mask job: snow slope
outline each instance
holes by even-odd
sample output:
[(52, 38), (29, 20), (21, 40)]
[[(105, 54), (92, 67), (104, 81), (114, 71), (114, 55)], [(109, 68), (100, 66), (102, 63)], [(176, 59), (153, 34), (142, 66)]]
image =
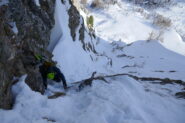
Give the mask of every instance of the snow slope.
[[(58, 123), (121, 123), (125, 122), (132, 123), (157, 123), (155, 122), (164, 123), (184, 123), (184, 113), (185, 109), (184, 105), (184, 101), (178, 100), (171, 96), (163, 90), (158, 94), (151, 92), (147, 93), (142, 85), (138, 82), (130, 78), (126, 77), (119, 77), (112, 79), (107, 79), (112, 83), (108, 84), (101, 81), (95, 81), (92, 87), (79, 92), (70, 91), (66, 96), (59, 98), (51, 100), (44, 96), (32, 91), (23, 81), (18, 83), (14, 88), (16, 91), (17, 96), (16, 103), (17, 103), (12, 111), (0, 111), (0, 121), (3, 123), (23, 123), (27, 122), (32, 123), (47, 123), (47, 117), (50, 121), (54, 121)], [(154, 87), (154, 92), (156, 91)]]
[[(54, 60), (56, 60), (64, 73), (64, 74), (70, 83), (70, 81), (80, 80), (86, 78), (87, 76), (91, 76), (92, 72), (97, 71), (101, 71), (105, 72), (107, 66), (103, 64), (105, 64), (107, 60), (105, 57), (103, 57), (95, 63), (94, 62), (92, 59), (97, 59), (100, 57), (89, 51), (84, 51), (83, 47), (82, 49), (82, 44), (80, 40), (73, 41), (71, 35), (70, 36), (70, 31), (68, 27), (68, 18), (69, 18), (67, 13), (66, 10), (69, 9), (69, 5), (68, 4), (66, 5), (63, 4), (59, 1), (57, 1), (55, 17), (56, 18), (56, 24), (53, 30), (52, 34), (51, 39), (55, 39), (52, 37), (55, 37), (57, 33), (60, 33), (57, 37), (61, 37), (59, 40), (59, 41), (53, 51), (54, 56)], [(85, 38), (84, 40), (93, 44), (94, 43), (90, 36), (89, 36), (87, 32), (85, 32)], [(77, 34), (77, 39), (79, 35), (80, 34)], [(104, 66), (105, 68), (105, 69), (101, 67)], [(62, 14), (64, 16), (59, 16)], [(63, 36), (59, 36), (59, 35), (61, 35)]]
[[(165, 30), (162, 36), (164, 41), (155, 40), (147, 41), (149, 34), (153, 30), (157, 31), (159, 29), (142, 15), (134, 9), (134, 6), (128, 3), (120, 2), (119, 6), (115, 5), (105, 9), (89, 10), (95, 19), (95, 31), (98, 36), (97, 40), (93, 40), (86, 34), (85, 41), (92, 41), (95, 45), (96, 50), (98, 53), (87, 52), (83, 50), (81, 42), (77, 40), (74, 42), (72, 40), (68, 26), (68, 19), (67, 10), (69, 7), (68, 1), (65, 5), (61, 4), (61, 0), (56, 2), (55, 17), (56, 24), (51, 35), (51, 41), (54, 45), (50, 47), (53, 50), (54, 58), (58, 63), (58, 65), (66, 77), (69, 86), (73, 86), (66, 93), (66, 95), (55, 99), (50, 99), (46, 98), (54, 92), (64, 92), (60, 84), (55, 84), (51, 82), (44, 96), (39, 93), (31, 91), (31, 90), (24, 82), (25, 75), (21, 78), (20, 82), (13, 87), (13, 91), (16, 97), (16, 103), (13, 110), (10, 111), (0, 110), (0, 119), (1, 123), (47, 123), (51, 122), (62, 123), (185, 123), (185, 103), (184, 99), (174, 97), (176, 93), (183, 91), (184, 87), (180, 84), (174, 83), (161, 85), (156, 81), (146, 81), (136, 80), (128, 76), (123, 76), (105, 77), (108, 83), (100, 80), (95, 80), (90, 88), (89, 85), (81, 91), (76, 91), (78, 84), (72, 83), (91, 76), (92, 72), (97, 71), (97, 75), (110, 75), (122, 73), (125, 73), (140, 77), (145, 77), (166, 78), (185, 81), (184, 72), (185, 74), (185, 47), (181, 37), (173, 27)], [(84, 12), (82, 12), (84, 17), (85, 16)]]
[[(175, 31), (176, 27), (180, 30), (184, 30), (183, 26), (185, 25), (183, 16), (184, 10), (184, 8), (180, 9), (179, 7), (177, 11), (169, 11), (165, 9), (166, 10), (156, 10), (160, 12), (157, 12), (163, 14), (162, 11), (169, 12), (168, 14), (171, 14), (172, 17), (169, 19), (173, 18), (172, 23), (176, 25), (176, 26), (171, 29), (166, 29), (162, 30), (151, 23), (154, 23), (150, 20), (152, 19), (146, 19), (146, 17), (150, 11), (139, 10), (142, 8), (134, 6), (131, 4), (127, 3), (121, 4), (120, 2), (119, 6), (117, 5), (111, 6), (105, 11), (95, 11), (94, 10), (93, 15), (98, 18), (95, 18), (95, 28), (99, 37), (111, 42), (114, 41), (122, 41), (127, 44), (134, 42), (138, 40), (146, 40), (148, 39), (151, 32), (154, 32), (161, 33), (160, 31), (164, 32), (163, 33), (160, 38), (162, 39), (162, 45), (166, 47), (168, 49), (178, 53), (182, 55), (185, 55), (185, 43), (182, 39), (180, 35)], [(177, 21), (173, 19), (177, 19), (176, 15), (177, 16), (182, 18)], [(164, 12), (164, 16), (168, 16)], [(140, 12), (140, 11), (144, 11), (145, 12)], [(183, 3), (183, 7), (185, 6)], [(153, 11), (150, 12), (153, 13)]]

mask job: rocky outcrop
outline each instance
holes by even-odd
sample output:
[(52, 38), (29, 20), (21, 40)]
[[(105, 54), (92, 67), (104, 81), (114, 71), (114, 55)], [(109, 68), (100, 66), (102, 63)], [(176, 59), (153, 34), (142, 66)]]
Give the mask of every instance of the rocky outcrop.
[(72, 38), (73, 38), (73, 41), (75, 41), (76, 37), (76, 33), (78, 26), (79, 28), (80, 22), (80, 15), (77, 9), (72, 3), (70, 0), (70, 2), (71, 6), (69, 10), (68, 9), (69, 19), (69, 24), (68, 25), (70, 29)]
[(15, 79), (27, 73), (26, 83), (35, 91), (39, 92), (44, 93), (44, 87), (42, 83), (42, 79), (39, 73), (38, 68), (33, 65), (36, 61), (34, 54), (44, 55), (50, 62), (53, 55), (46, 50), (49, 43), (50, 37), (50, 31), (54, 24), (54, 8), (55, 0), (40, 0), (39, 5), (35, 3), (35, 0), (9, 0), (9, 3), (4, 5), (0, 6), (0, 108), (7, 109), (11, 109), (13, 104), (13, 99), (11, 90), (12, 84), (17, 80)]
[(171, 2), (173, 0), (131, 0), (129, 1), (133, 1), (135, 4), (144, 5), (151, 8), (152, 7), (157, 7), (162, 6), (166, 4)]
[[(94, 45), (94, 42), (93, 42), (96, 37), (93, 29), (93, 32), (92, 30), (90, 31), (91, 30), (86, 30), (85, 25), (84, 26), (85, 21), (81, 15), (80, 14), (78, 10), (75, 5), (75, 0), (72, 1), (74, 2), (69, 1), (70, 5), (70, 7), (68, 11), (69, 18), (69, 22), (68, 27), (69, 25), (71, 35), (74, 42), (77, 38), (76, 37), (76, 33), (80, 33), (79, 34), (78, 40), (81, 41), (82, 47), (85, 50), (83, 51), (90, 52), (94, 52), (92, 53), (97, 54), (97, 52)], [(85, 35), (88, 36), (90, 37), (88, 38), (86, 38)], [(86, 32), (87, 34), (87, 35), (85, 34)], [(89, 40), (90, 39), (92, 40)]]

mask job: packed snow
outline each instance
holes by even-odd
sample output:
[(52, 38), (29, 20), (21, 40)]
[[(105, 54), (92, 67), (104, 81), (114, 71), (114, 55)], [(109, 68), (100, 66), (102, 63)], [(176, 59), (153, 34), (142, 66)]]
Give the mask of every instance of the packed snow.
[[(50, 122), (63, 123), (185, 123), (185, 102), (183, 98), (176, 98), (175, 93), (183, 91), (184, 86), (175, 83), (161, 84), (157, 81), (146, 81), (136, 80), (128, 76), (123, 76), (105, 77), (107, 82), (100, 80), (94, 80), (92, 86), (86, 86), (82, 91), (77, 90), (78, 84), (74, 82), (89, 78), (94, 71), (98, 73), (94, 76), (105, 75), (112, 75), (124, 73), (140, 77), (166, 78), (185, 81), (185, 43), (180, 35), (185, 32), (179, 32), (179, 29), (172, 26), (163, 30), (159, 38), (149, 40), (150, 33), (154, 31), (159, 32), (162, 30), (152, 23), (151, 18), (147, 18), (137, 11), (138, 6), (122, 1), (115, 5), (111, 5), (107, 8), (101, 9), (87, 9), (88, 13), (81, 10), (81, 14), (85, 18), (86, 14), (94, 16), (94, 26), (97, 39), (91, 39), (86, 32), (85, 37), (85, 42), (92, 42), (95, 46), (98, 55), (85, 51), (82, 47), (80, 40), (73, 41), (70, 35), (70, 31), (68, 27), (68, 16), (67, 11), (69, 8), (69, 3), (63, 4), (57, 0), (55, 11), (55, 25), (52, 31), (50, 44), (48, 50), (52, 51), (54, 55), (53, 59), (58, 62), (58, 66), (64, 74), (70, 87), (69, 91), (64, 91), (61, 84), (50, 82), (47, 90), (44, 95), (33, 91), (25, 84), (24, 80), (26, 76), (21, 77), (20, 82), (14, 85), (12, 89), (16, 98), (13, 110), (8, 111), (0, 109), (0, 123), (46, 123)], [(53, 92), (66, 92), (66, 95), (55, 99), (47, 99)], [(177, 18), (184, 9), (173, 9), (170, 14), (174, 13)], [(179, 26), (185, 24), (174, 20), (174, 23)], [(163, 13), (163, 10), (157, 9), (158, 12)], [(151, 11), (144, 10), (148, 13)]]

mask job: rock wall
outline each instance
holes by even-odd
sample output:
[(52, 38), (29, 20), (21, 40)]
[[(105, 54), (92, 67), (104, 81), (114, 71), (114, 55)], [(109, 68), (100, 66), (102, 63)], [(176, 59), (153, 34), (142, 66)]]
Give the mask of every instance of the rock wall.
[(42, 83), (42, 79), (39, 73), (38, 68), (33, 65), (36, 61), (34, 54), (44, 55), (50, 62), (53, 55), (46, 50), (49, 43), (50, 37), (50, 31), (54, 24), (54, 8), (55, 0), (40, 0), (40, 4), (35, 4), (35, 0), (10, 0), (7, 4), (0, 6), (0, 108), (7, 109), (11, 109), (14, 102), (11, 90), (12, 84), (16, 82), (15, 78), (27, 74), (26, 83), (35, 91), (39, 92), (44, 93), (44, 87)]
[[(38, 67), (34, 65), (37, 61), (34, 55), (41, 55), (45, 56), (48, 61), (52, 61), (52, 55), (47, 49), (50, 39), (51, 30), (53, 27), (55, 22), (54, 17), (55, 4), (55, 0), (9, 0), (9, 2), (5, 4), (0, 4), (0, 108), (7, 109), (12, 109), (14, 102), (14, 98), (11, 91), (12, 85), (17, 81), (19, 77), (26, 74), (27, 76), (25, 81), (29, 86), (32, 90), (37, 91), (43, 94), (45, 90), (40, 73)], [(67, 1), (68, 0), (61, 0), (62, 4), (70, 5), (67, 11), (69, 15), (69, 23), (68, 25), (70, 29), (71, 34), (73, 41), (77, 40), (81, 41), (84, 51), (88, 52), (92, 52), (96, 54), (95, 50), (92, 36), (90, 35), (91, 38), (86, 38), (85, 34), (89, 32), (85, 29), (84, 20), (71, 0)]]
[(73, 4), (70, 0), (70, 2), (71, 6), (68, 11), (69, 17), (69, 25), (68, 25), (70, 29), (72, 38), (73, 38), (73, 41), (77, 40), (76, 39), (76, 33), (77, 29), (80, 25), (80, 15), (77, 9)]

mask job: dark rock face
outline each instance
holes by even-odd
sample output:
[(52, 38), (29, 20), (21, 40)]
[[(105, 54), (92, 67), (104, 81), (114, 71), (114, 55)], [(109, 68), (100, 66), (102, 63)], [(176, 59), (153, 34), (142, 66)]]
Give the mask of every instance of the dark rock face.
[(86, 50), (85, 47), (84, 39), (85, 37), (85, 33), (84, 35), (85, 31), (84, 22), (83, 24), (82, 22), (81, 27), (79, 31), (79, 40), (81, 40), (83, 49)]
[(68, 25), (70, 29), (72, 38), (73, 38), (73, 41), (75, 41), (76, 37), (76, 31), (80, 24), (80, 15), (78, 11), (74, 5), (73, 5), (71, 1), (70, 2), (71, 6), (69, 10), (68, 9), (69, 19), (69, 25)]
[[(0, 108), (7, 109), (11, 109), (13, 104), (13, 99), (11, 89), (12, 85), (14, 81), (14, 77), (19, 77), (27, 73), (26, 83), (35, 91), (39, 92), (44, 93), (44, 88), (41, 76), (39, 72), (38, 68), (33, 65), (36, 61), (33, 54), (37, 54), (44, 55), (50, 62), (53, 55), (46, 50), (49, 43), (50, 37), (50, 31), (54, 24), (54, 8), (55, 0), (40, 0), (40, 6), (37, 6), (33, 0), (9, 0), (9, 3), (0, 7)], [(15, 31), (15, 28), (17, 28), (18, 32)]]
[(90, 31), (88, 35), (89, 36), (91, 37), (91, 40), (85, 40), (85, 33), (89, 32), (87, 31), (85, 28), (84, 24), (84, 20), (82, 16), (80, 14), (77, 9), (70, 0), (69, 2), (71, 6), (68, 11), (69, 19), (69, 23), (68, 25), (70, 29), (71, 35), (73, 39), (74, 42), (76, 39), (76, 33), (79, 33), (79, 41), (81, 41), (82, 45), (82, 49), (83, 47), (84, 51), (92, 52), (96, 54), (97, 54), (97, 53), (94, 46), (93, 37), (94, 39), (96, 38), (94, 32), (92, 31)]

